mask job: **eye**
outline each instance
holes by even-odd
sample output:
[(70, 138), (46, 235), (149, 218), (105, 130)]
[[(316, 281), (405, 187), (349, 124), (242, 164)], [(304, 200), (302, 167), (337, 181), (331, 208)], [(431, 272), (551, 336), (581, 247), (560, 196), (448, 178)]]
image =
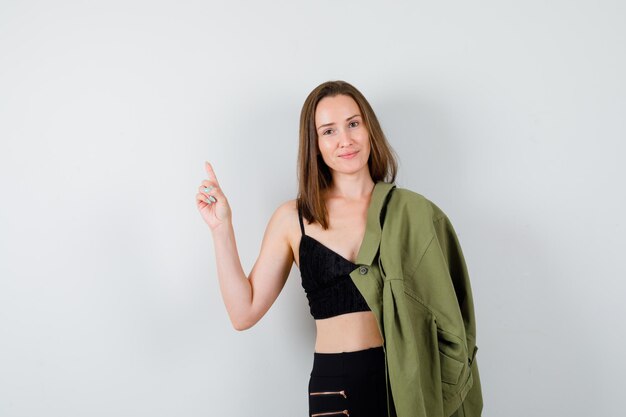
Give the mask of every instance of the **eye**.
[(327, 135), (327, 133), (332, 131), (332, 129), (328, 129), (324, 131), (323, 131), (322, 135)]
[(351, 127), (355, 127), (359, 125), (359, 122), (357, 121), (354, 121), (350, 122), (349, 126)]

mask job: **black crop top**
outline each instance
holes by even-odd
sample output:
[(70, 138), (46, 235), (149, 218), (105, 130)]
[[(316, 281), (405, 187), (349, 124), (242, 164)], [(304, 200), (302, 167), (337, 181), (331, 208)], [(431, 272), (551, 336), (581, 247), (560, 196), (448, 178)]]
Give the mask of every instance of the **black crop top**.
[(302, 235), (299, 250), (299, 258), (302, 284), (309, 302), (310, 311), (314, 319), (323, 319), (347, 313), (361, 311), (370, 311), (369, 307), (349, 275), (358, 266), (324, 245), (315, 239), (305, 234), (303, 221), (300, 209), (298, 207), (298, 214)]

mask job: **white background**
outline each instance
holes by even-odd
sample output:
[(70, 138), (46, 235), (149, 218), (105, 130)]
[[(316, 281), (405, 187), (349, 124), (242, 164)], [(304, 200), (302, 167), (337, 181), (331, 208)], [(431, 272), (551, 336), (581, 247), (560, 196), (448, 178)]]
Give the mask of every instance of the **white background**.
[(0, 1), (0, 417), (165, 416), (305, 416), (315, 329), (295, 266), (281, 295), (264, 318), (249, 331), (237, 332), (231, 326), (219, 292), (211, 234), (196, 210), (195, 193), (205, 175), (203, 161), (211, 161), (233, 208), (235, 231), (244, 268), (248, 272), (256, 259), (267, 221), (279, 203), (295, 197), (298, 117), (306, 95), (323, 80), (342, 79), (356, 85), (370, 101), (400, 159), (398, 186), (409, 188), (434, 201), (448, 214), (458, 233), (472, 278), (485, 416), (610, 416), (623, 412), (624, 360), (625, 232), (626, 46), (626, 7), (624, 1), (330, 1), (218, 2), (196, 1)]

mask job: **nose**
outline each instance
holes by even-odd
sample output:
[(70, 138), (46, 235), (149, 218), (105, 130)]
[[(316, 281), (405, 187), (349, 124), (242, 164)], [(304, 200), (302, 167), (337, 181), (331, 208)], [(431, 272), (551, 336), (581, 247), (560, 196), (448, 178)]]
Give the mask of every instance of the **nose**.
[(348, 129), (342, 129), (340, 132), (339, 142), (339, 146), (342, 147), (348, 146), (352, 142), (351, 133)]

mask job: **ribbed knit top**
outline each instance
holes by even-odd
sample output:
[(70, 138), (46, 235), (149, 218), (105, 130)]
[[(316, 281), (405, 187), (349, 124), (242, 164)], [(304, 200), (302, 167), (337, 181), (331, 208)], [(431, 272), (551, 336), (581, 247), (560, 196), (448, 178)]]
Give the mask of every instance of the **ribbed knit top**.
[(370, 311), (369, 307), (349, 275), (358, 266), (327, 247), (315, 239), (305, 234), (303, 218), (299, 207), (298, 214), (302, 235), (299, 250), (299, 258), (302, 284), (309, 302), (310, 311), (314, 319), (323, 319), (347, 313), (361, 311)]

